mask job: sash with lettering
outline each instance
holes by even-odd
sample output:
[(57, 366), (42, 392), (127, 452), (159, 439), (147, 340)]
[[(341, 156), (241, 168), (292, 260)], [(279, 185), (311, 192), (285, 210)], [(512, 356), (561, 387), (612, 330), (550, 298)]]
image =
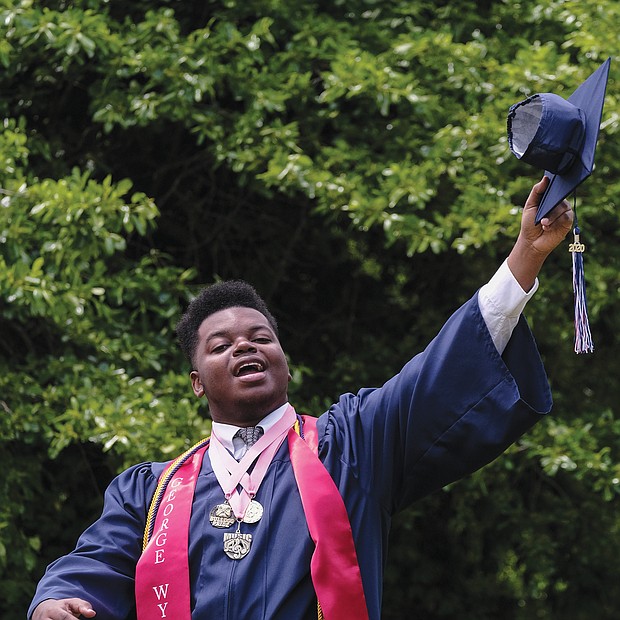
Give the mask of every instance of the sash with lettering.
[[(288, 432), (288, 444), (293, 471), (300, 493), (310, 535), (315, 545), (310, 567), (311, 576), (318, 601), (318, 617), (327, 620), (366, 620), (368, 615), (358, 562), (350, 524), (344, 503), (333, 480), (317, 456), (318, 438), (316, 430), (316, 419), (308, 416), (296, 416), (297, 422)], [(189, 524), (196, 481), (210, 439), (205, 439), (177, 458), (161, 476), (150, 507), (145, 528), (143, 552), (136, 566), (135, 587), (137, 620), (160, 620), (167, 618), (178, 620), (191, 620), (188, 548)], [(329, 519), (325, 519), (325, 505), (329, 506)]]

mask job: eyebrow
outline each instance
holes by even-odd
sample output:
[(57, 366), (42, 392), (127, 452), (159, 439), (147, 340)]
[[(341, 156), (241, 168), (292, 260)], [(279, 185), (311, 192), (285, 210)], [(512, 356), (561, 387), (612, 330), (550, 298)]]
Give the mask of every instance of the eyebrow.
[[(222, 330), (217, 330), (208, 334), (205, 339), (205, 342), (209, 342), (213, 339), (220, 337), (228, 337), (230, 334), (229, 330), (221, 329)], [(252, 326), (248, 329), (248, 333), (253, 334), (263, 329), (268, 330), (270, 334), (275, 335), (272, 328), (269, 324), (265, 323), (266, 324), (257, 324)]]

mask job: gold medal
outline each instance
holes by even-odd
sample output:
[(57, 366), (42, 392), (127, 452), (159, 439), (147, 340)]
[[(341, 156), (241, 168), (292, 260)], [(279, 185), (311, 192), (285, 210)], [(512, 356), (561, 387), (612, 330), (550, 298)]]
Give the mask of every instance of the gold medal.
[(224, 542), (223, 548), (228, 557), (234, 560), (239, 560), (244, 558), (249, 553), (252, 540), (252, 534), (241, 534), (238, 528), (237, 531), (233, 533), (224, 533), (223, 543)]
[(258, 522), (262, 518), (264, 510), (261, 504), (257, 500), (252, 500), (248, 506), (243, 517), (243, 523), (253, 524)]
[(228, 503), (217, 504), (214, 508), (212, 508), (209, 514), (209, 520), (214, 527), (224, 529), (228, 528), (234, 524), (236, 520), (231, 507)]

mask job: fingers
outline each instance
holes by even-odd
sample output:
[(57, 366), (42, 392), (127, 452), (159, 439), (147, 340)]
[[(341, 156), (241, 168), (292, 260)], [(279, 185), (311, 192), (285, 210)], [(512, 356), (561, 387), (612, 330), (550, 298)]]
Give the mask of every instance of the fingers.
[(532, 208), (537, 208), (546, 190), (549, 183), (549, 179), (547, 176), (543, 176), (543, 178), (538, 183), (533, 186), (531, 191), (527, 199), (524, 207), (526, 210)]
[(570, 228), (574, 218), (574, 214), (570, 205), (567, 200), (564, 200), (554, 207), (540, 222), (542, 227), (545, 231), (555, 227), (566, 228), (566, 227)]
[(69, 600), (71, 608), (70, 610), (74, 613), (76, 617), (83, 616), (86, 618), (93, 618), (96, 614), (91, 605), (86, 601), (79, 599), (71, 599)]
[[(563, 200), (541, 219), (541, 228), (538, 228), (539, 233), (558, 232), (563, 238), (570, 229), (574, 218), (574, 214), (567, 200)], [(538, 183), (533, 186), (524, 207), (523, 223), (527, 229), (534, 226), (534, 215), (549, 184), (550, 180), (546, 175)]]
[(32, 620), (73, 620), (81, 616), (85, 618), (93, 618), (96, 614), (90, 603), (82, 599), (76, 598), (58, 600), (48, 599), (40, 603), (36, 608), (32, 616)]

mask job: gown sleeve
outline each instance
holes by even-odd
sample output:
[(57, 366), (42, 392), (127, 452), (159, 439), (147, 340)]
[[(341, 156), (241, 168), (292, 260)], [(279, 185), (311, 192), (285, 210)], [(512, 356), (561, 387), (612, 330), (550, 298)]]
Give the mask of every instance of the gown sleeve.
[(498, 353), (479, 309), (476, 295), (453, 315), (426, 349), (407, 363), (401, 371), (380, 388), (365, 388), (354, 394), (346, 394), (319, 419), (320, 456), (341, 486), (344, 478), (352, 479), (390, 515), (416, 500), (478, 469), (493, 460), (551, 409), (552, 401), (547, 379), (535, 342), (525, 320), (521, 316), (502, 356)]
[(47, 599), (59, 599), (77, 597), (87, 600), (97, 613), (96, 620), (124, 620), (134, 617), (134, 579), (136, 562), (141, 552), (144, 527), (148, 505), (156, 487), (157, 479), (150, 464), (143, 463), (130, 468), (114, 479), (105, 492), (103, 511), (100, 518), (82, 533), (73, 551), (50, 564), (39, 583), (28, 612), (29, 619), (38, 604)]

